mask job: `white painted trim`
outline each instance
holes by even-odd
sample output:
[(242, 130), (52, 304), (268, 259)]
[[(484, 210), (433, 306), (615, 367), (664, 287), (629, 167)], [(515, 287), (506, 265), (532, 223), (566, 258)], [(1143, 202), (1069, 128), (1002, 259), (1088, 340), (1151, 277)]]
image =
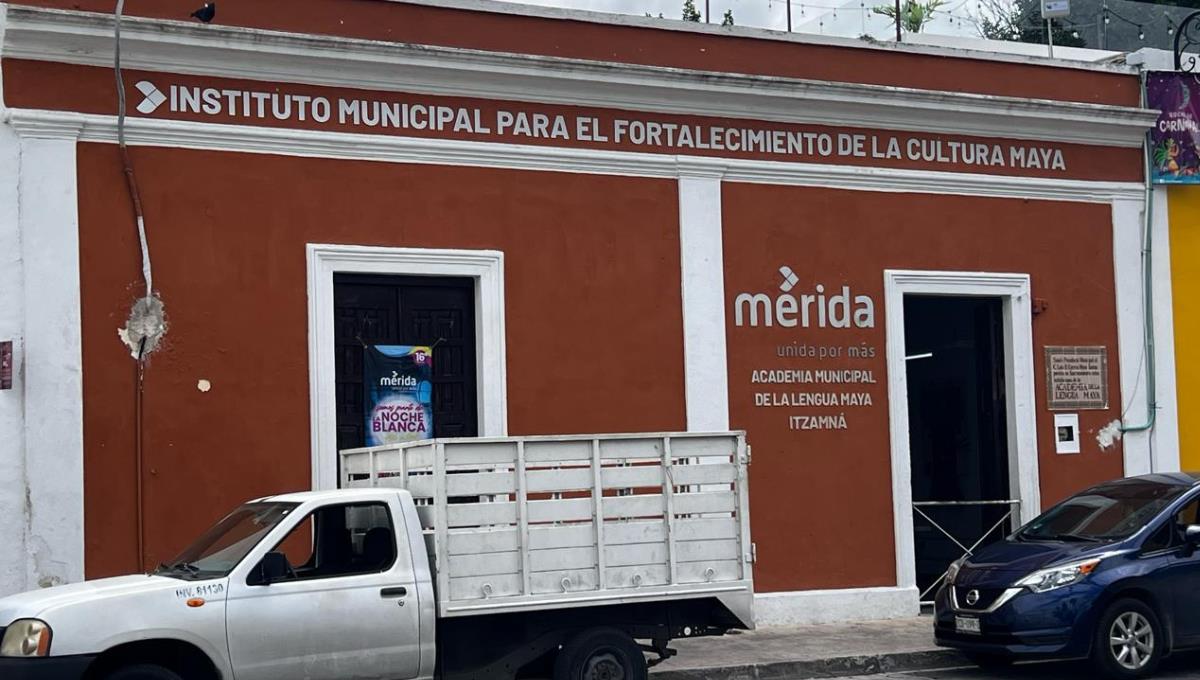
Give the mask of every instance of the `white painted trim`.
[(1181, 467), (1177, 403), (1177, 384), (1174, 327), (1168, 195), (1169, 189), (1159, 185), (1153, 192), (1153, 224), (1152, 281), (1154, 306), (1156, 397), (1157, 413), (1155, 427), (1152, 434), (1152, 450), (1156, 471), (1179, 471)]
[[(1180, 468), (1173, 315), (1167, 189), (1161, 186), (1153, 191), (1152, 285), (1154, 294), (1155, 372), (1157, 410), (1154, 427), (1150, 431), (1126, 432), (1123, 436), (1124, 472), (1128, 476), (1158, 472), (1176, 471)], [(1146, 391), (1149, 366), (1145, 354), (1145, 331), (1142, 246), (1145, 226), (1142, 201), (1130, 199), (1112, 202), (1114, 275), (1115, 279), (1121, 392), (1120, 407), (1123, 424), (1137, 426), (1147, 423)]]
[(307, 244), (309, 319), (309, 346), (312, 478), (313, 489), (336, 489), (336, 384), (334, 330), (334, 274), (344, 272), (425, 276), (457, 276), (475, 278), (476, 328), (479, 432), (480, 436), (507, 436), (507, 425), (505, 312), (503, 252), (487, 250), (454, 250), (380, 247), (347, 245)]
[[(727, 181), (910, 193), (946, 194), (1107, 203), (1117, 198), (1136, 199), (1144, 192), (1143, 184), (1130, 182), (1102, 182), (929, 171), (718, 158), (460, 141), (144, 119), (127, 119), (126, 134), (128, 144), (313, 157), (632, 176), (676, 178), (681, 174), (718, 175)], [(24, 136), (77, 136), (81, 141), (115, 143), (115, 116), (21, 109), (7, 110), (7, 121)]]
[[(122, 28), (122, 63), (131, 69), (378, 90), (597, 107), (676, 114), (1038, 140), (1053, 142), (1138, 147), (1157, 114), (1137, 108), (885, 86), (739, 74), (384, 42), (128, 17)], [(2, 56), (107, 67), (112, 63), (111, 15), (12, 6)]]
[(878, 620), (916, 617), (920, 612), (919, 595), (915, 586), (903, 587), (880, 587), (814, 590), (755, 594), (754, 603), (756, 626), (782, 626), (830, 623), (858, 620)]
[[(1118, 339), (1121, 423), (1137, 425), (1144, 424), (1148, 416), (1146, 405), (1146, 373), (1142, 281), (1142, 199), (1115, 200), (1112, 205), (1112, 240)], [(1150, 432), (1125, 432), (1122, 443), (1125, 476), (1145, 474), (1154, 470), (1155, 466), (1151, 459)]]
[(683, 324), (687, 426), (689, 431), (708, 432), (729, 430), (728, 388), (724, 292), (724, 263), (722, 242), (721, 181), (719, 177), (684, 176), (678, 180), (679, 202)]
[(26, 587), (81, 581), (84, 575), (84, 527), (83, 404), (76, 143), (71, 138), (45, 139), (24, 137), (20, 139), (20, 168), (18, 198), (18, 217), (24, 275), (24, 332), (23, 353), (25, 479), (27, 486)]
[(916, 586), (916, 578), (906, 366), (905, 327), (903, 297), (907, 294), (1000, 297), (1003, 301), (1006, 381), (1010, 484), (1021, 502), (1021, 522), (1027, 522), (1038, 515), (1041, 503), (1037, 442), (1030, 278), (1027, 274), (886, 270), (884, 274), (889, 412), (891, 445), (892, 486), (897, 578), (900, 587)]
[[(27, 523), (25, 461), (25, 409), (23, 373), (24, 357), (23, 349), (25, 292), (19, 216), (20, 156), (20, 139), (12, 128), (0, 125), (0, 292), (0, 341), (12, 341), (14, 366), (12, 377), (12, 389), (0, 391), (0, 545), (5, 546), (0, 552), (0, 597), (27, 589), (26, 559), (26, 529)], [(0, 35), (4, 30), (5, 5), (0, 5)], [(0, 72), (0, 91), (3, 77)]]

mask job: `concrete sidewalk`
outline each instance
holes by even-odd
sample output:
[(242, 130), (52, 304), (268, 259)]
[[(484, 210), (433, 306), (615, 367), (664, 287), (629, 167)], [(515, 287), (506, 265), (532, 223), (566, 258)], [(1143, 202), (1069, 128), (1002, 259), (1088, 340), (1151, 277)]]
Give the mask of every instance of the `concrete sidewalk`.
[(952, 651), (935, 647), (930, 616), (909, 619), (769, 628), (717, 637), (677, 640), (670, 645), (680, 653), (652, 669), (652, 680), (753, 680), (817, 678), (862, 675), (881, 672), (953, 667), (966, 664), (963, 657)]

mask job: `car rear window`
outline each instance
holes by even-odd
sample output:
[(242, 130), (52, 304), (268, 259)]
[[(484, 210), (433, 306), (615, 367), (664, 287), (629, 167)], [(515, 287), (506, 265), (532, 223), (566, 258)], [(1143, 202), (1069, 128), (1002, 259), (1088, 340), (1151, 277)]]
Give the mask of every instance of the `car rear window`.
[(1130, 479), (1097, 486), (1069, 498), (1026, 525), (1017, 535), (1022, 538), (1038, 540), (1073, 540), (1094, 541), (1123, 539), (1137, 532), (1184, 492), (1187, 487), (1149, 480)]

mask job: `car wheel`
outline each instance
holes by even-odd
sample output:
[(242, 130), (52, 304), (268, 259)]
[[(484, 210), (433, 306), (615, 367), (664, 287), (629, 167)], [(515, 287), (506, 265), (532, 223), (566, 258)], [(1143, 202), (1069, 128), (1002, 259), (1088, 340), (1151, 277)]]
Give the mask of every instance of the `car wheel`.
[(1014, 662), (1013, 657), (1001, 654), (969, 652), (964, 654), (969, 662), (980, 667), (986, 669), (1010, 667)]
[(1092, 661), (1098, 670), (1108, 677), (1122, 680), (1145, 677), (1153, 673), (1161, 660), (1166, 640), (1157, 615), (1151, 607), (1136, 599), (1121, 599), (1109, 606), (1099, 620), (1092, 646)]
[(556, 656), (553, 680), (647, 680), (647, 667), (644, 654), (631, 637), (622, 631), (612, 628), (597, 628), (580, 633), (565, 644)]

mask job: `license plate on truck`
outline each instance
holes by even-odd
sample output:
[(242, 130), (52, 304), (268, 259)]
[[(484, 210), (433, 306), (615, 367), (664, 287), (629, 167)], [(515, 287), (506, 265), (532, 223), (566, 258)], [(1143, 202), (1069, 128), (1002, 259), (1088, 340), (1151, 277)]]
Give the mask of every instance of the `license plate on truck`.
[(962, 633), (981, 634), (980, 622), (979, 618), (959, 616), (955, 616), (955, 627), (956, 631)]

